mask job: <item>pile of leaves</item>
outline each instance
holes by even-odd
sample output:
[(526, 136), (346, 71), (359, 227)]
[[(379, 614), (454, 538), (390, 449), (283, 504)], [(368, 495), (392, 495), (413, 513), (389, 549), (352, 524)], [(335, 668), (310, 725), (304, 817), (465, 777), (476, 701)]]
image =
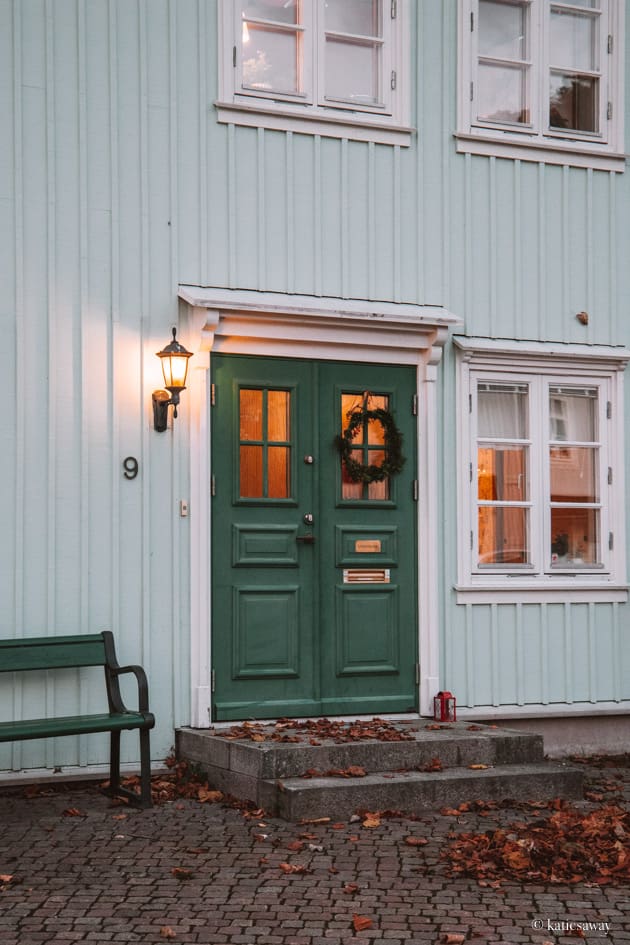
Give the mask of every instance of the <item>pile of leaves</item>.
[(219, 733), (223, 737), (233, 740), (248, 740), (256, 742), (270, 741), (284, 743), (308, 742), (312, 745), (320, 745), (325, 740), (338, 744), (369, 740), (385, 742), (409, 741), (414, 739), (413, 733), (401, 727), (378, 718), (350, 722), (334, 721), (324, 718), (302, 721), (280, 718), (273, 726), (247, 722), (232, 727)]
[(556, 809), (546, 818), (528, 824), (519, 822), (480, 834), (462, 833), (452, 840), (441, 856), (448, 862), (449, 875), (474, 877), (483, 885), (497, 885), (504, 881), (575, 884), (581, 882), (597, 885), (628, 885), (630, 881), (630, 813), (619, 806), (609, 804), (588, 812), (581, 811), (564, 801), (558, 800), (551, 803)]

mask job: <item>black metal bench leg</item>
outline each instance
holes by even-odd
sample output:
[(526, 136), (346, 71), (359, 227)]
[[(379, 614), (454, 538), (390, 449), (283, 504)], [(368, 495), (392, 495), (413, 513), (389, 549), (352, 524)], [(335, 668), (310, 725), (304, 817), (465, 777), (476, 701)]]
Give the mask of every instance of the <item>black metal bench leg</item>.
[(152, 807), (151, 786), (150, 746), (150, 735), (149, 730), (144, 729), (139, 731), (140, 741), (141, 777), (140, 805), (143, 809)]
[(120, 743), (121, 735), (120, 731), (112, 731), (110, 741), (110, 784), (109, 793), (114, 796), (120, 792)]

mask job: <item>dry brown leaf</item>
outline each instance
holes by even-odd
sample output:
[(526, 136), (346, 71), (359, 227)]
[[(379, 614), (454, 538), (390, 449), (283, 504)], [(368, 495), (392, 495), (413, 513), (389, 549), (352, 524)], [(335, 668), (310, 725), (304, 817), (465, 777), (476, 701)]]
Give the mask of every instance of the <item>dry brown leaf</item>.
[(358, 884), (354, 883), (347, 883), (342, 889), (343, 892), (347, 894), (353, 894), (357, 892), (359, 888)]
[(171, 870), (172, 875), (178, 880), (183, 881), (191, 879), (193, 874), (192, 870), (186, 868), (176, 867)]
[(465, 940), (465, 935), (460, 933), (444, 933), (441, 940), (446, 945), (462, 945)]
[(405, 843), (410, 846), (423, 846), (429, 842), (426, 838), (410, 836), (405, 837)]
[(367, 917), (353, 914), (353, 918), (352, 923), (355, 931), (357, 932), (373, 928), (373, 923), (371, 919)]
[(13, 874), (0, 874), (0, 881), (1, 883), (6, 884), (10, 883), (13, 879)]
[(368, 814), (362, 824), (363, 828), (373, 829), (381, 826), (381, 821), (377, 814)]
[(468, 766), (470, 770), (484, 770), (489, 768), (490, 766), (486, 764), (479, 763), (477, 764), (472, 764)]
[(218, 790), (211, 790), (201, 787), (197, 793), (197, 799), (202, 803), (214, 803), (224, 800), (224, 794)]
[(279, 868), (286, 874), (306, 873), (308, 868), (304, 865), (298, 864), (292, 864), (285, 862), (279, 864)]
[(72, 808), (68, 808), (63, 811), (63, 816), (70, 817), (85, 817), (88, 815), (77, 808)]
[(172, 939), (176, 938), (176, 934), (173, 929), (169, 926), (162, 926), (160, 929), (160, 934), (162, 938), (168, 939)]
[(323, 824), (330, 823), (331, 819), (330, 817), (319, 817), (321, 818), (307, 819), (301, 819), (300, 824), (304, 825), (308, 825)]

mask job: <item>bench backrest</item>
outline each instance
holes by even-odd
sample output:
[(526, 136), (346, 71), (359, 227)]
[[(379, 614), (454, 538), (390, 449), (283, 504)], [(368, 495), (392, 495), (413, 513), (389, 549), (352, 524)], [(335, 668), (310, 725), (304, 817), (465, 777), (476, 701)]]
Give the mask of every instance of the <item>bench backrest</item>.
[(8, 672), (82, 667), (104, 665), (108, 662), (106, 652), (104, 634), (92, 635), (26, 638), (7, 640), (0, 640), (0, 672)]

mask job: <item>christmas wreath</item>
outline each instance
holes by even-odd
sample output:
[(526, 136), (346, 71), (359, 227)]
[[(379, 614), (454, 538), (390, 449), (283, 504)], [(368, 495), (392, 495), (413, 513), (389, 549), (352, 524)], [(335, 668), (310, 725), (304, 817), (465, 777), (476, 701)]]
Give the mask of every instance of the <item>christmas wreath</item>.
[[(350, 481), (363, 483), (380, 482), (401, 472), (406, 459), (402, 454), (403, 437), (396, 425), (392, 413), (382, 408), (368, 409), (368, 398), (365, 398), (362, 405), (347, 412), (348, 424), (341, 435), (337, 436), (335, 442)], [(352, 453), (358, 446), (354, 441), (355, 433), (371, 420), (379, 422), (384, 430), (384, 448), (386, 456), (381, 464), (365, 464), (352, 457)]]

